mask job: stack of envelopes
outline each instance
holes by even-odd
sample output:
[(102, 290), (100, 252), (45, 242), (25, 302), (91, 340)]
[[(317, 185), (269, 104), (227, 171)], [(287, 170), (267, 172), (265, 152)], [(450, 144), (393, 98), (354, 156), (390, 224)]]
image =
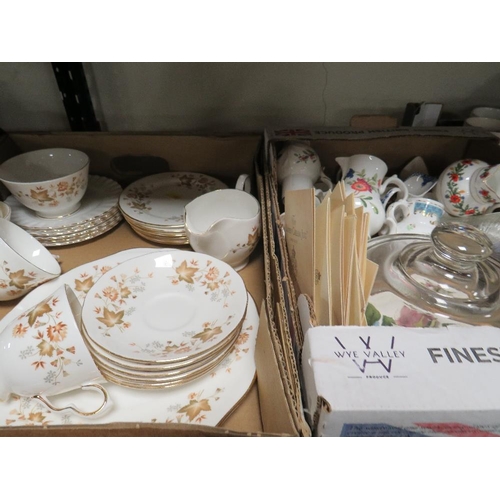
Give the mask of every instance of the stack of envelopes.
[(354, 194), (346, 196), (342, 180), (319, 204), (315, 198), (314, 190), (300, 190), (287, 193), (285, 209), (285, 226), (287, 246), (292, 266), (301, 292), (310, 297), (314, 306), (317, 322), (322, 325), (366, 325), (365, 310), (378, 267), (366, 257), (368, 238), (369, 214), (363, 211), (363, 207), (355, 207)]

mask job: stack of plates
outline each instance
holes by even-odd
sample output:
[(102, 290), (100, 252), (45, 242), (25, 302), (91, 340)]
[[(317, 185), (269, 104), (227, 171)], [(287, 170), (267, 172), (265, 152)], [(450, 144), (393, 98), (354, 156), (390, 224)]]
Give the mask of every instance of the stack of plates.
[(133, 389), (159, 389), (187, 383), (213, 370), (230, 352), (239, 335), (246, 312), (248, 297), (243, 280), (229, 265), (203, 254), (177, 250), (157, 251), (125, 261), (99, 279), (87, 294), (82, 309), (82, 333), (90, 352), (103, 375), (108, 381)]
[(227, 185), (212, 177), (203, 174), (182, 172), (166, 172), (145, 177), (131, 184), (123, 190), (119, 202), (119, 207), (125, 219), (136, 233), (146, 239), (155, 243), (177, 245), (189, 244), (184, 225), (184, 206), (198, 196), (214, 190), (227, 188)]
[(47, 219), (37, 216), (34, 212), (23, 205), (13, 196), (9, 196), (5, 201), (11, 208), (11, 221), (21, 227), (47, 247), (68, 245), (85, 241), (101, 235), (113, 228), (123, 219), (118, 206), (118, 202), (122, 189), (120, 185), (112, 179), (90, 174), (87, 191), (81, 201), (81, 207), (71, 215), (53, 219)]

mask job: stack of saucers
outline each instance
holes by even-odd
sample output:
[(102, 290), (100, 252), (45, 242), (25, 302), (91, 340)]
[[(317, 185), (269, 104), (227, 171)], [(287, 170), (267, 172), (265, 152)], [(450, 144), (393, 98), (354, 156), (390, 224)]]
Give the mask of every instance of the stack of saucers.
[(100, 236), (113, 228), (123, 219), (118, 206), (118, 202), (122, 189), (118, 183), (109, 178), (90, 174), (86, 192), (81, 201), (80, 207), (72, 214), (61, 217), (49, 219), (43, 218), (37, 215), (31, 210), (23, 205), (13, 196), (9, 196), (4, 202), (11, 207), (11, 221), (24, 229), (46, 247), (61, 246), (82, 242)]
[(82, 309), (82, 334), (89, 350), (104, 377), (110, 382), (134, 389), (159, 389), (187, 383), (209, 372), (227, 356), (239, 336), (246, 312), (248, 297), (244, 283), (238, 273), (222, 261), (195, 252), (175, 250), (152, 252), (123, 262), (98, 280), (87, 294)]
[(123, 190), (119, 202), (120, 209), (125, 219), (136, 233), (148, 240), (159, 244), (182, 245), (189, 243), (185, 230), (184, 221), (184, 207), (192, 200), (202, 194), (219, 189), (227, 188), (227, 185), (217, 179), (203, 174), (184, 172), (166, 172), (145, 177), (131, 184)]

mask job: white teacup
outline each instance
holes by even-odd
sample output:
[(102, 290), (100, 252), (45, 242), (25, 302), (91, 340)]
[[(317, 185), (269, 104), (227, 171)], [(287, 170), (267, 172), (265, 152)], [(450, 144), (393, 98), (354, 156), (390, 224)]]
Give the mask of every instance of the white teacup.
[(412, 173), (404, 182), (408, 189), (408, 198), (417, 197), (422, 197), (432, 190), (437, 183), (438, 182), (438, 178), (430, 175), (418, 173)]
[(444, 207), (440, 202), (426, 198), (409, 198), (411, 199), (398, 201), (389, 206), (384, 224), (379, 233), (380, 235), (391, 234), (411, 233), (418, 234), (430, 234), (445, 212)]
[[(71, 410), (82, 416), (95, 416), (107, 407), (108, 395), (100, 383), (105, 381), (94, 362), (84, 342), (80, 331), (81, 317), (81, 306), (73, 291), (67, 285), (63, 285), (48, 297), (10, 322), (0, 334), (0, 401), (5, 401), (12, 395), (36, 398), (55, 411)], [(72, 404), (63, 408), (58, 408), (51, 403), (48, 397), (72, 391), (76, 389), (93, 389), (101, 392), (104, 400), (95, 410), (83, 411)]]
[(207, 254), (225, 262), (238, 271), (244, 268), (248, 262), (251, 254), (259, 242), (261, 231), (260, 204), (254, 196), (244, 190), (227, 188), (214, 191), (199, 196), (185, 206), (185, 229), (191, 246), (195, 251)]
[(87, 189), (89, 173), (89, 157), (81, 151), (63, 148), (54, 148), (34, 151), (16, 156), (4, 162), (0, 167), (0, 180), (18, 201), (41, 217), (46, 218), (56, 218), (69, 215), (77, 210), (80, 206), (80, 202)]
[(46, 281), (57, 278), (61, 273), (61, 268), (55, 257), (37, 240), (24, 230), (9, 220), (0, 218), (0, 302), (19, 298)]

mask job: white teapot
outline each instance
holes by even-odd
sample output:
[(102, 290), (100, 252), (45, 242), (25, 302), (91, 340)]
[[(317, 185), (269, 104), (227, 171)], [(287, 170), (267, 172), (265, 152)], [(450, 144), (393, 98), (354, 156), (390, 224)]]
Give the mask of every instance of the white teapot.
[(394, 185), (399, 188), (398, 199), (402, 199), (406, 200), (408, 197), (408, 190), (404, 182), (395, 175), (388, 178), (384, 181), (388, 168), (385, 162), (375, 156), (366, 154), (358, 154), (348, 157), (339, 157), (335, 159), (340, 166), (342, 173), (342, 180), (344, 181), (347, 195), (354, 193), (355, 199), (355, 206), (359, 207), (363, 207), (364, 211), (370, 214), (369, 233), (371, 237), (379, 232), (383, 225), (386, 218), (385, 209), (381, 197), (390, 185)]
[(490, 165), (483, 161), (475, 159), (463, 159), (448, 166), (441, 174), (433, 191), (437, 200), (443, 204), (447, 213), (456, 216), (462, 216), (479, 215), (491, 212), (500, 206), (500, 165)]

